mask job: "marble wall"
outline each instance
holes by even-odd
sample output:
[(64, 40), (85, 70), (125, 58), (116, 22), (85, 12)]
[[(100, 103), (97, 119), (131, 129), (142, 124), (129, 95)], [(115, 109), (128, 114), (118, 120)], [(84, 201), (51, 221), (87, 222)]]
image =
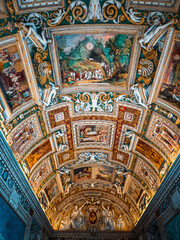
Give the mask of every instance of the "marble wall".
[(22, 221), (11, 208), (5, 201), (1, 196), (0, 198), (0, 240), (23, 240), (24, 238), (24, 237), (26, 226)]
[(180, 213), (176, 215), (165, 227), (166, 237), (167, 235), (167, 240), (180, 240)]

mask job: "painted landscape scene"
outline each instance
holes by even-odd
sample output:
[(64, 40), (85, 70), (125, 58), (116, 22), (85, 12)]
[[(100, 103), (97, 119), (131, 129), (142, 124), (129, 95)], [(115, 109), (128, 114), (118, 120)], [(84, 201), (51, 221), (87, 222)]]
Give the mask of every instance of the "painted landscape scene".
[(133, 35), (122, 34), (106, 33), (103, 34), (86, 34), (68, 35), (56, 36), (57, 45), (60, 64), (62, 83), (63, 88), (70, 87), (87, 84), (109, 84), (121, 87), (127, 87), (128, 71), (130, 61), (131, 53), (133, 42)]

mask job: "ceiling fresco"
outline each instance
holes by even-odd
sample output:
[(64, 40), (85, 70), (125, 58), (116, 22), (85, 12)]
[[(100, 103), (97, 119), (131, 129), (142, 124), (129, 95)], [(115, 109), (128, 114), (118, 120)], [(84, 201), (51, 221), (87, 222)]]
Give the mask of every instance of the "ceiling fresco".
[(164, 178), (180, 152), (180, 25), (178, 7), (180, 1), (146, 1), (120, 0), (92, 0), (86, 1), (80, 0), (34, 1), (9, 0), (0, 2), (0, 124), (2, 132), (54, 230), (67, 230), (126, 231), (132, 231), (159, 187)]

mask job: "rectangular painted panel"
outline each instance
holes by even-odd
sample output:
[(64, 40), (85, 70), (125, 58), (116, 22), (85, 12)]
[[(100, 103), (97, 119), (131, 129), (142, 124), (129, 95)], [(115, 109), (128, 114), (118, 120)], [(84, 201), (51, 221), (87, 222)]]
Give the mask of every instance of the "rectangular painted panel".
[(126, 34), (110, 33), (104, 33), (96, 34), (90, 33), (92, 34), (84, 34), (66, 35), (56, 36), (59, 59), (61, 67), (62, 79), (62, 84), (64, 88), (74, 86), (85, 84), (103, 83), (123, 87), (127, 87), (127, 81), (132, 48), (133, 42), (133, 35)]

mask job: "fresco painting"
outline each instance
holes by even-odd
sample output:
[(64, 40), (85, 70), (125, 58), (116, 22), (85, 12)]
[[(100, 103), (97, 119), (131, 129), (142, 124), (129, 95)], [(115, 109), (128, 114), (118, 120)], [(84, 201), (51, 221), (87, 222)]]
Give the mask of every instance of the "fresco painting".
[(47, 196), (50, 202), (52, 200), (59, 191), (59, 188), (58, 187), (56, 178), (55, 178), (49, 182), (45, 188), (46, 189), (44, 189)]
[(105, 144), (107, 143), (108, 127), (107, 125), (84, 125), (79, 127), (80, 133), (80, 142), (82, 143), (95, 142), (99, 142)]
[(111, 181), (113, 170), (113, 168), (108, 166), (102, 165), (98, 166), (96, 166), (92, 168), (92, 179), (98, 179), (107, 181)]
[(108, 181), (111, 181), (112, 178), (113, 168), (108, 166), (102, 165), (98, 165), (100, 166), (89, 166), (81, 168), (75, 169), (74, 168), (74, 173), (75, 181), (81, 180), (96, 179)]
[(173, 49), (171, 58), (164, 76), (163, 81), (162, 87), (161, 87), (159, 95), (160, 98), (165, 100), (171, 103), (177, 107), (180, 107), (180, 41), (175, 41)]
[(127, 83), (128, 73), (133, 42), (133, 35), (124, 34), (106, 33), (102, 33), (100, 34), (84, 34), (66, 35), (56, 36), (57, 45), (61, 71), (62, 81), (62, 85), (64, 88), (72, 86), (76, 86), (84, 84), (91, 84), (98, 83), (109, 84), (122, 87), (126, 87)]
[(83, 180), (92, 179), (92, 167), (84, 167), (80, 168), (74, 169), (74, 175), (75, 181)]
[(164, 159), (155, 149), (145, 142), (140, 139), (139, 139), (135, 150), (139, 152), (145, 157), (151, 161), (157, 168), (159, 170), (161, 166), (164, 161)]
[(47, 154), (51, 151), (52, 151), (52, 149), (51, 145), (50, 140), (47, 140), (38, 147), (31, 152), (28, 156), (27, 158), (26, 156), (26, 161), (28, 165), (29, 168), (31, 169), (39, 159)]
[(51, 170), (48, 160), (49, 159), (45, 160), (42, 164), (38, 165), (38, 166), (35, 170), (31, 176), (30, 180), (31, 186), (35, 189), (37, 188), (40, 183), (41, 182), (42, 182), (44, 178), (50, 174)]
[(17, 107), (31, 99), (31, 94), (28, 85), (27, 81), (23, 67), (23, 64), (20, 58), (18, 50), (17, 45), (14, 45), (0, 50), (0, 86), (3, 93), (11, 110), (13, 110)]
[(3, 240), (23, 240), (24, 238), (25, 230), (26, 226), (21, 220), (15, 213), (11, 208), (4, 200), (1, 196), (0, 198), (0, 239)]
[(61, 180), (64, 192), (65, 190), (65, 193), (68, 187), (70, 183), (71, 185), (71, 179), (70, 172), (68, 173), (61, 174)]
[(162, 142), (169, 150), (171, 152), (175, 151), (176, 153), (179, 149), (179, 145), (178, 143), (179, 139), (178, 135), (167, 126), (164, 124), (163, 123), (161, 127), (159, 126), (156, 127), (155, 132), (157, 135), (158, 140)]
[(37, 117), (34, 116), (28, 120), (24, 121), (24, 123), (19, 126), (18, 127), (17, 129), (10, 134), (8, 136), (7, 140), (10, 146), (13, 153), (16, 157), (20, 157), (27, 149), (27, 148), (40, 138), (42, 137), (41, 128), (40, 130), (39, 123)]
[(132, 199), (134, 199), (137, 203), (143, 191), (140, 185), (136, 182), (131, 179), (130, 184), (129, 182), (128, 193), (131, 195)]
[(177, 128), (173, 126), (173, 124), (163, 117), (158, 115), (157, 113), (153, 113), (153, 117), (152, 115), (149, 125), (150, 126), (152, 126), (147, 130), (146, 135), (146, 137), (159, 147), (163, 149), (163, 152), (167, 154), (172, 161), (176, 158), (180, 151), (180, 134)]

